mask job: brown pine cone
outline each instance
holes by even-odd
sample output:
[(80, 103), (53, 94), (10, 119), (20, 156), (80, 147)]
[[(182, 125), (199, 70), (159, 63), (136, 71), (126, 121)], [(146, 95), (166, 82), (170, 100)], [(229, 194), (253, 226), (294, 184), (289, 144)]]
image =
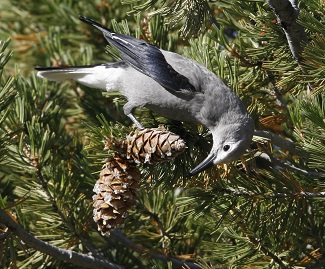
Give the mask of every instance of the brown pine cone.
[(139, 187), (140, 173), (134, 163), (131, 163), (127, 160), (115, 155), (109, 159), (102, 169), (99, 180), (96, 183), (93, 190), (96, 193), (93, 197), (94, 205), (93, 215), (94, 221), (97, 222), (98, 229), (103, 235), (124, 223), (124, 221), (127, 216), (127, 211), (135, 205), (137, 192)]
[(136, 162), (140, 163), (155, 163), (173, 159), (185, 150), (186, 146), (184, 140), (177, 135), (171, 132), (161, 130), (159, 129), (153, 128), (151, 129), (138, 129), (134, 132), (130, 133), (126, 138), (127, 152), (127, 158), (132, 159)]

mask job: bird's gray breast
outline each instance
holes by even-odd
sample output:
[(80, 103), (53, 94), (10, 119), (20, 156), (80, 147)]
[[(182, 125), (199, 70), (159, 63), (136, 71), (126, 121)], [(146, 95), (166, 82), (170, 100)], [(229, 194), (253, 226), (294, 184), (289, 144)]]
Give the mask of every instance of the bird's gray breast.
[(172, 95), (165, 96), (159, 101), (155, 102), (148, 102), (146, 107), (158, 114), (167, 118), (180, 121), (200, 123), (198, 116), (203, 103), (203, 99), (201, 94), (195, 93), (189, 99), (187, 95), (183, 98)]

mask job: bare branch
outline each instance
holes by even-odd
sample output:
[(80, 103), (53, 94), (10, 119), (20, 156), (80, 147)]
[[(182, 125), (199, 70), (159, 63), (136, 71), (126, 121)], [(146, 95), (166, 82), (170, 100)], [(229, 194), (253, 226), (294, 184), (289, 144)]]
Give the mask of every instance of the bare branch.
[(297, 23), (297, 19), (299, 14), (299, 10), (296, 5), (296, 0), (265, 0), (271, 7), (276, 16), (278, 21), (281, 25), (285, 33), (288, 43), (290, 49), (292, 54), (299, 64), (301, 60), (301, 56), (302, 48), (301, 43), (303, 42), (307, 43), (307, 39), (306, 35), (302, 26)]
[(0, 208), (0, 222), (6, 226), (22, 241), (29, 247), (55, 258), (64, 261), (71, 263), (84, 268), (92, 268), (96, 269), (100, 268), (119, 269), (123, 269), (124, 267), (115, 264), (108, 261), (104, 259), (100, 259), (96, 258), (83, 254), (78, 253), (70, 250), (61, 249), (57, 247), (51, 245), (43, 241), (38, 239), (28, 232), (20, 225), (7, 213)]

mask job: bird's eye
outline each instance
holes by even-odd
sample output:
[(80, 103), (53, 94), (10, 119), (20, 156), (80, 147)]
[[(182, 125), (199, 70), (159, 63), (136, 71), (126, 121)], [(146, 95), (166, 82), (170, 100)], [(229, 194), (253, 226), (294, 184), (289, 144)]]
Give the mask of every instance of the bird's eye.
[(223, 148), (223, 149), (226, 153), (230, 148), (230, 145), (224, 145)]

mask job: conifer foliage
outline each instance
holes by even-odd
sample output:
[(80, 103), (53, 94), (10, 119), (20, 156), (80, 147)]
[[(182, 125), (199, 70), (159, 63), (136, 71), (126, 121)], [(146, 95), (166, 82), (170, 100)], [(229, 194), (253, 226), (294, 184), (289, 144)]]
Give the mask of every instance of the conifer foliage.
[[(2, 0), (0, 13), (0, 268), (300, 268), (323, 268), (325, 264), (325, 125), (324, 79), (325, 75), (325, 6), (323, 0), (265, 0), (243, 1), (170, 0), (76, 1), (46, 0), (15, 1)], [(137, 131), (123, 112), (124, 98), (114, 93), (103, 93), (69, 81), (57, 84), (35, 77), (34, 66), (86, 65), (118, 60), (119, 55), (98, 32), (77, 20), (79, 13), (92, 18), (120, 33), (133, 35), (159, 47), (179, 53), (204, 65), (224, 80), (243, 101), (255, 122), (256, 131), (249, 152), (233, 163), (214, 167), (189, 179), (188, 172), (208, 154), (211, 148), (211, 136), (206, 129), (195, 124), (171, 121), (142, 108), (134, 113), (145, 129)]]

